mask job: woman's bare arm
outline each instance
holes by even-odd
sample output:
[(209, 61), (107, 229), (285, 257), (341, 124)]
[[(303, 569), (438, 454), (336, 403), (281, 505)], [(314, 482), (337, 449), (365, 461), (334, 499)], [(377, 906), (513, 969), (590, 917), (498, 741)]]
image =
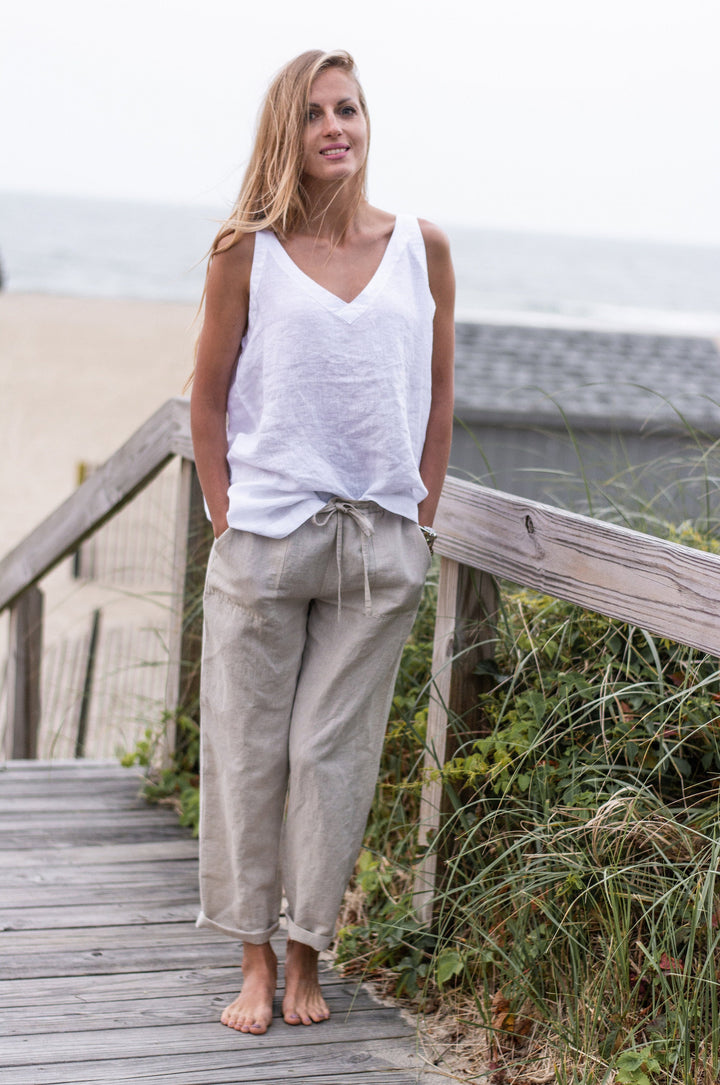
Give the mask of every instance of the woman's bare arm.
[(419, 524), (432, 526), (448, 464), (452, 435), (454, 395), (454, 344), (455, 340), (454, 319), (455, 281), (448, 239), (440, 229), (422, 220), (420, 224), (427, 252), (429, 284), (436, 306), (433, 329), (432, 372), (432, 395), (430, 412), (419, 472), (429, 495), (418, 505)]
[(226, 414), (229, 388), (248, 317), (250, 276), (254, 246), (254, 235), (245, 235), (232, 247), (215, 255), (212, 259), (208, 276), (203, 327), (200, 336), (191, 396), (191, 428), (196, 465), (200, 482), (211, 517), (214, 535), (218, 537), (227, 527), (228, 483)]

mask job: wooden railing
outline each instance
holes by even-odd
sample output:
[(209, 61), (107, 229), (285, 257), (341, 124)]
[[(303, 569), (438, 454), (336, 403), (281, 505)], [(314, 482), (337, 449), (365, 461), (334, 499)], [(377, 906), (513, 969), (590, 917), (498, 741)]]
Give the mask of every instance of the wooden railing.
[[(492, 654), (496, 578), (502, 578), (638, 626), (653, 633), (720, 656), (720, 556), (694, 550), (617, 526), (450, 478), (445, 483), (436, 522), (439, 537), (436, 549), (441, 556), (425, 766), (437, 769), (452, 755), (449, 716), (471, 730), (478, 692), (473, 674), (479, 657)], [(175, 552), (177, 614), (171, 656), (168, 707), (173, 714), (195, 695), (199, 641), (196, 612), (188, 625), (187, 601), (195, 597), (210, 542), (192, 457), (187, 400), (175, 399), (165, 404), (137, 433), (0, 563), (0, 611), (10, 607), (9, 722), (6, 746), (9, 757), (32, 757), (40, 710), (39, 691), (40, 647), (42, 643), (42, 599), (37, 582), (130, 499), (175, 455), (182, 459)], [(420, 820), (421, 844), (430, 842), (442, 818), (442, 785), (431, 771), (422, 793)], [(418, 913), (427, 921), (431, 912), (437, 860), (436, 850), (428, 848), (416, 874), (415, 901)]]
[[(639, 627), (657, 635), (720, 656), (720, 557), (608, 523), (454, 479), (446, 480), (436, 520), (439, 536), (436, 549), (441, 556), (425, 760), (428, 778), (422, 793), (420, 816), (420, 845), (426, 846), (438, 829), (443, 813), (442, 786), (435, 771), (453, 755), (448, 718), (460, 721), (460, 732), (471, 733), (478, 692), (471, 675), (480, 657), (493, 654), (494, 578), (501, 578)], [(430, 920), (438, 856), (437, 849), (430, 847), (417, 870), (414, 895), (416, 911), (426, 921)]]
[[(175, 398), (165, 403), (118, 451), (0, 562), (0, 611), (10, 609), (8, 666), (6, 679), (7, 705), (6, 757), (35, 758), (41, 709), (39, 692), (43, 633), (43, 595), (37, 583), (145, 487), (175, 455), (181, 460), (175, 531), (172, 593), (174, 616), (169, 655), (166, 707), (175, 720), (197, 697), (197, 661), (200, 639), (198, 607), (190, 608), (189, 600), (197, 600), (211, 538), (194, 467), (187, 399)], [(171, 725), (166, 739), (171, 748), (177, 736)]]

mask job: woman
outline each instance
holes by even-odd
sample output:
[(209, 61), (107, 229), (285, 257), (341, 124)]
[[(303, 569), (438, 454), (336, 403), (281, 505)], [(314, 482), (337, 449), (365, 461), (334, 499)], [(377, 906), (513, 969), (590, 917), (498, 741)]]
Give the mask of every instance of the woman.
[(255, 146), (238, 202), (212, 247), (191, 404), (192, 429), (197, 467), (215, 537), (207, 573), (201, 707), (201, 913), (197, 923), (243, 941), (242, 991), (220, 1017), (224, 1025), (261, 1035), (270, 1023), (278, 966), (270, 943), (285, 891), (288, 932), (283, 1017), (288, 1024), (313, 1024), (330, 1016), (318, 983), (318, 953), (330, 944), (341, 899), (358, 853), (372, 797), (398, 662), (414, 618), (430, 559), (428, 538), (444, 478), (451, 441), (454, 283), (447, 239), (434, 225), (405, 216), (393, 216), (367, 203), (368, 114), (351, 56), (311, 50), (289, 63), (272, 82), (261, 114)]

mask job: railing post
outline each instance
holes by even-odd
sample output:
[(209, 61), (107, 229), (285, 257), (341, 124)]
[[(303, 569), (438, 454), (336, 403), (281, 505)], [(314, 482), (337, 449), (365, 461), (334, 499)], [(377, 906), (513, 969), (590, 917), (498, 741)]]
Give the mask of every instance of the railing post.
[[(474, 672), (480, 660), (494, 657), (494, 621), (498, 606), (495, 580), (487, 574), (444, 557), (441, 561), (432, 662), (432, 679), (426, 739), (425, 767), (426, 777), (422, 789), (419, 820), (419, 847), (427, 849), (415, 871), (413, 902), (418, 919), (427, 926), (431, 925), (438, 866), (438, 848), (432, 843), (441, 826), (443, 815), (448, 812), (439, 771), (463, 743), (478, 734), (479, 720), (478, 698), (482, 683)], [(440, 854), (440, 865), (443, 858), (444, 847)]]
[(101, 620), (101, 612), (99, 608), (94, 610), (91, 621), (81, 700), (79, 709), (74, 754), (75, 758), (80, 759), (85, 756), (88, 722), (92, 700), (94, 675)]
[(7, 686), (7, 730), (5, 740), (6, 756), (10, 759), (33, 759), (37, 757), (38, 736), (41, 713), (40, 689), (43, 627), (43, 593), (34, 584), (17, 597), (10, 610)]
[(212, 531), (205, 514), (203, 498), (194, 462), (182, 457), (181, 462), (176, 519), (173, 598), (174, 616), (171, 637), (166, 703), (169, 719), (165, 755), (166, 761), (182, 742), (182, 734), (177, 722), (181, 716), (197, 714), (199, 701), (200, 664), (202, 635), (202, 596), (206, 567), (212, 540)]

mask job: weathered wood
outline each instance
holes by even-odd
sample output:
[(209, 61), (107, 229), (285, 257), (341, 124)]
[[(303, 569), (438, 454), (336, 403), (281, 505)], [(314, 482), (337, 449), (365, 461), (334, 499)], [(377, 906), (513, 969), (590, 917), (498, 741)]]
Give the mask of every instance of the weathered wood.
[[(115, 886), (115, 903), (106, 903), (98, 899), (98, 893), (92, 892), (95, 904), (92, 914), (88, 916), (86, 902), (78, 901), (72, 905), (41, 903), (37, 896), (27, 897), (21, 911), (12, 907), (4, 892), (0, 910), (0, 922), (3, 932), (46, 931), (55, 930), (62, 931), (82, 924), (85, 930), (95, 927), (104, 929), (114, 924), (122, 923), (124, 927), (137, 926), (145, 929), (155, 924), (186, 923), (196, 920), (197, 912), (197, 895), (189, 895), (185, 901), (173, 901), (171, 895), (166, 891), (159, 901), (125, 901), (116, 904), (118, 892)], [(11, 910), (17, 914), (9, 914)]]
[(194, 462), (185, 458), (181, 462), (176, 518), (173, 597), (174, 609), (168, 673), (166, 706), (171, 722), (167, 727), (165, 757), (167, 761), (171, 752), (178, 752), (187, 738), (179, 721), (184, 716), (197, 719), (199, 700), (200, 664), (202, 637), (202, 599), (205, 571), (212, 541), (212, 530), (205, 513), (203, 498)]
[(497, 608), (497, 593), (493, 579), (443, 556), (441, 560), (434, 638), (431, 685), (424, 764), (425, 776), (422, 789), (419, 822), (419, 845), (425, 851), (415, 870), (413, 898), (414, 908), (421, 922), (430, 924), (439, 862), (443, 863), (446, 847), (439, 853), (433, 842), (439, 831), (443, 817), (448, 811), (448, 799), (442, 785), (440, 771), (465, 743), (477, 736), (479, 724), (478, 698), (481, 683), (475, 672), (479, 660), (493, 657), (495, 642), (494, 621)]
[(438, 512), (439, 539), (436, 548), (440, 554), (493, 575), (634, 625), (720, 657), (720, 555), (702, 552), (621, 527), (454, 479), (446, 480)]
[[(190, 904), (197, 908), (197, 890), (188, 888), (187, 875), (183, 875), (183, 881), (173, 887), (145, 882), (128, 884), (117, 880), (113, 884), (95, 883), (91, 885), (68, 886), (56, 883), (33, 885), (26, 882), (19, 884), (3, 880), (0, 911), (23, 908), (22, 916), (13, 916), (10, 929), (44, 929), (49, 926), (73, 926), (77, 906), (86, 907), (89, 889), (96, 907), (91, 918), (85, 915), (83, 922), (87, 925), (101, 925), (123, 921), (133, 909), (138, 916), (148, 917), (147, 909), (154, 909), (160, 904), (173, 910)], [(126, 888), (123, 904), (119, 906), (123, 911), (114, 912), (120, 884)], [(149, 915), (152, 921), (165, 921)]]
[[(2, 886), (33, 887), (53, 887), (71, 890), (77, 887), (112, 887), (120, 884), (130, 887), (157, 884), (158, 872), (155, 861), (135, 863), (84, 865), (64, 865), (60, 867), (11, 867), (3, 865)], [(197, 882), (197, 858), (175, 860), (164, 868), (160, 882), (162, 886), (175, 886)]]
[(37, 581), (77, 548), (82, 542), (151, 481), (173, 455), (186, 453), (189, 440), (189, 413), (187, 401), (177, 398), (168, 401), (115, 453), (64, 502), (0, 562), (0, 611), (4, 609), (22, 592)]
[[(188, 1024), (209, 1023), (216, 1025), (222, 1009), (237, 995), (237, 976), (232, 977), (228, 968), (224, 988), (219, 991), (199, 991), (194, 986), (191, 994), (157, 994), (152, 996), (114, 1001), (104, 1000), (89, 1004), (83, 999), (68, 1000), (62, 997), (49, 1000), (46, 1009), (37, 1020), (28, 1020), (27, 1006), (14, 1005), (3, 1009), (3, 1035), (53, 1034), (77, 1027), (87, 1032), (113, 1028), (126, 1029), (151, 1025), (170, 1026)], [(364, 1014), (363, 1022), (371, 1027), (377, 1020), (378, 1006), (365, 991), (360, 991), (354, 999), (353, 1014)], [(330, 1009), (346, 1010), (349, 992), (345, 989), (328, 990), (324, 987), (323, 994)], [(384, 1010), (385, 1017), (392, 1016), (392, 1011)]]
[(101, 618), (101, 610), (98, 608), (93, 611), (83, 684), (83, 689), (79, 709), (75, 745), (75, 758), (84, 758), (87, 738), (87, 727), (92, 697), (93, 682)]
[[(30, 826), (24, 830), (3, 831), (3, 839), (10, 848), (18, 850), (26, 845), (39, 849), (55, 846), (76, 848), (77, 847), (102, 845), (107, 836), (104, 828), (94, 826), (89, 819), (74, 832), (55, 832), (51, 829), (34, 829)], [(120, 847), (123, 843), (131, 849), (135, 843), (142, 846), (144, 837), (143, 826), (124, 828), (121, 818), (114, 825), (114, 834)], [(171, 847), (176, 841), (174, 826), (167, 824), (158, 826), (154, 833), (155, 840), (166, 839)]]
[[(100, 931), (81, 928), (70, 928), (66, 930), (49, 928), (44, 931), (42, 945), (50, 952), (81, 951), (84, 947), (101, 948), (104, 953), (117, 949), (144, 949), (149, 946), (158, 949), (173, 946), (186, 946), (204, 948), (222, 946), (229, 950), (233, 942), (222, 934), (206, 929), (196, 931), (192, 924), (186, 921), (179, 923), (148, 923), (144, 925), (123, 924), (103, 927)], [(39, 948), (36, 931), (8, 930), (3, 932), (3, 949), (18, 959), (24, 954), (35, 954)]]
[[(254, 1057), (248, 1050), (250, 1037), (236, 1037), (237, 1050), (227, 1049), (216, 1051), (212, 1044), (213, 1033), (209, 1033), (205, 1050), (196, 1053), (168, 1054), (135, 1058), (131, 1063), (113, 1059), (110, 1048), (105, 1059), (82, 1062), (12, 1068), (3, 1079), (3, 1085), (81, 1085), (92, 1082), (108, 1085), (130, 1085), (140, 1081), (144, 1085), (247, 1085), (277, 1085), (281, 1081), (292, 1081), (297, 1085), (419, 1085), (425, 1082), (448, 1084), (448, 1078), (409, 1068), (413, 1062), (389, 1040), (369, 1040), (359, 1044), (316, 1046), (298, 1056), (291, 1050), (263, 1051)], [(389, 1054), (395, 1064), (388, 1069)], [(244, 1077), (237, 1076), (240, 1067)]]
[[(171, 1048), (174, 1054), (190, 1053), (210, 1044), (215, 1050), (238, 1050), (238, 1036), (216, 1022), (184, 1023), (181, 1028), (152, 1027), (138, 1027), (127, 1030), (114, 1029), (45, 1034), (42, 1043), (42, 1062), (82, 1062), (86, 1059), (100, 1058), (111, 1050), (114, 1058), (135, 1058), (162, 1053)], [(293, 1060), (302, 1058), (302, 1048), (313, 1048), (322, 1042), (332, 1044), (332, 1035), (325, 1035), (321, 1041), (318, 1033), (322, 1027), (326, 1034), (339, 1031), (332, 1019), (314, 1032), (312, 1028), (277, 1028), (263, 1035), (252, 1037), (251, 1064), (256, 1060), (266, 1063), (266, 1055), (286, 1048), (295, 1049)], [(412, 1034), (395, 1009), (375, 1008), (370, 1022), (367, 1014), (342, 1021), (342, 1043), (363, 1043), (369, 1034), (375, 1038), (402, 1039)], [(13, 1036), (12, 1048), (3, 1060), (7, 1067), (23, 1065), (38, 1057), (36, 1035)], [(246, 1044), (250, 1037), (241, 1038)]]
[(43, 628), (43, 595), (39, 588), (33, 585), (28, 587), (15, 599), (10, 612), (8, 665), (7, 672), (7, 712), (6, 755), (11, 758), (34, 758), (37, 753), (37, 744), (41, 715), (40, 683), (41, 679)]
[(3, 870), (13, 867), (45, 867), (52, 864), (58, 867), (82, 864), (131, 863), (141, 860), (152, 860), (161, 864), (166, 862), (170, 863), (177, 859), (195, 859), (197, 855), (197, 844), (194, 840), (183, 839), (140, 842), (132, 844), (106, 844), (91, 846), (65, 847), (56, 850), (51, 847), (40, 849), (35, 847), (30, 850), (21, 847), (5, 849), (0, 836), (0, 864)]
[[(121, 973), (111, 972), (92, 978), (92, 997), (102, 1002), (132, 1002), (140, 998), (157, 998), (186, 996), (190, 993), (199, 993), (213, 997), (219, 994), (237, 994), (238, 971), (234, 961), (231, 965), (182, 969), (170, 969), (154, 972)], [(0, 980), (0, 1009), (34, 1006), (44, 999), (53, 1006), (66, 1001), (87, 1005), (88, 990), (83, 975), (50, 977), (40, 976), (15, 980)], [(363, 998), (363, 990), (356, 984), (344, 980), (331, 968), (321, 966), (321, 981), (324, 992), (329, 991), (333, 998), (344, 994), (349, 999)], [(279, 978), (284, 979), (281, 937), (275, 948), (280, 953)]]
[[(3, 824), (13, 823), (12, 807), (0, 821), (1, 913), (0, 964), (0, 1080), (6, 1085), (79, 1085), (83, 1082), (200, 1085), (272, 1085), (287, 1079), (320, 1085), (400, 1085), (441, 1079), (423, 1074), (412, 1031), (396, 1011), (383, 1007), (326, 967), (320, 979), (333, 1016), (328, 1023), (309, 1029), (286, 1027), (281, 1019), (284, 933), (272, 939), (281, 962), (273, 1028), (265, 1038), (243, 1036), (219, 1024), (220, 1009), (235, 996), (240, 980), (240, 946), (231, 939), (193, 926), (197, 907), (197, 844), (166, 810), (135, 810), (137, 778), (115, 766), (98, 771), (82, 760), (75, 766), (77, 794), (105, 785), (111, 803), (120, 783), (129, 811), (114, 823), (104, 810), (79, 809), (75, 815), (77, 839), (84, 839), (89, 819), (102, 831), (96, 846), (72, 846), (71, 807), (63, 801), (59, 839), (40, 854), (26, 841), (14, 851), (2, 850)], [(33, 791), (24, 813), (30, 838), (47, 824), (55, 781), (66, 799), (70, 770), (19, 766), (18, 773)], [(114, 846), (112, 842), (125, 815), (145, 834), (138, 844)], [(5, 783), (16, 797), (19, 785), (11, 768), (0, 773), (0, 803)], [(31, 894), (42, 888), (43, 904), (18, 892), (25, 877)], [(175, 842), (164, 840), (168, 817), (174, 822)], [(37, 783), (46, 788), (46, 803), (39, 802)], [(4, 893), (10, 876), (11, 895)]]
[[(0, 765), (0, 773), (4, 774), (3, 787), (23, 779), (44, 781), (49, 777), (77, 782), (78, 765), (75, 758), (58, 758), (51, 761), (36, 761), (23, 759), (9, 760)], [(112, 777), (108, 778), (108, 770), (117, 770), (117, 760), (97, 758), (86, 762), (83, 767), (83, 779), (93, 778), (100, 785), (113, 787), (117, 786), (118, 781)]]

